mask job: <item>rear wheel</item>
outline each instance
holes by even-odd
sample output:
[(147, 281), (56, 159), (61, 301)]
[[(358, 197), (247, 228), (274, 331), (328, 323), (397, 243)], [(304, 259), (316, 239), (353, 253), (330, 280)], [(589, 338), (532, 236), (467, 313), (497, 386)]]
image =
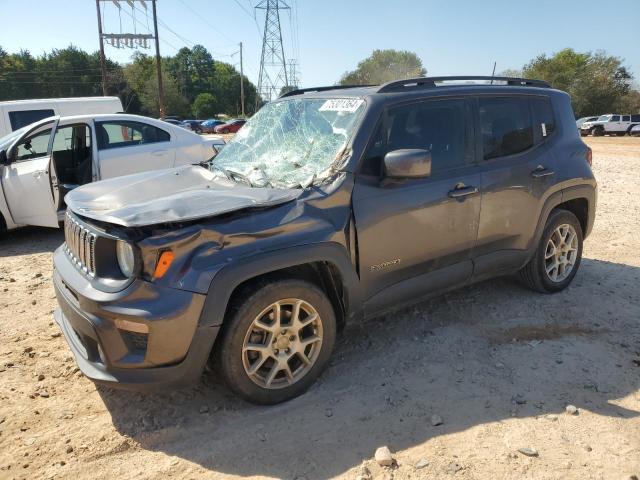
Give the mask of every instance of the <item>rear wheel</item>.
[(331, 354), (335, 342), (336, 330), (335, 314), (329, 298), (316, 286), (306, 281), (290, 279), (273, 282), (243, 293), (238, 303), (233, 305), (217, 356), (217, 362), (225, 381), (234, 392), (250, 402), (261, 404), (273, 404), (285, 401), (300, 395), (313, 384), (324, 368)]
[(559, 209), (553, 211), (547, 221), (537, 249), (529, 263), (520, 272), (520, 277), (529, 288), (544, 293), (554, 293), (562, 290), (570, 284), (576, 274), (581, 262), (583, 242), (583, 233), (580, 223), (574, 214), (565, 210)]

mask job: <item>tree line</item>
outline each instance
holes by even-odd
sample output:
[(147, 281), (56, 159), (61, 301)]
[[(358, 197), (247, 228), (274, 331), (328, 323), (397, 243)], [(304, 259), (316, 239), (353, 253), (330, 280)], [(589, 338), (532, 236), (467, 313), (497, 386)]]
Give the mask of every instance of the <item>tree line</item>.
[[(23, 50), (17, 53), (8, 53), (0, 45), (0, 101), (24, 99), (69, 97), (102, 95), (102, 84), (99, 54), (86, 52), (72, 45), (63, 49), (55, 49), (40, 56), (33, 56), (29, 51)], [(192, 48), (182, 48), (173, 56), (163, 57), (161, 61), (166, 113), (186, 117), (208, 118), (220, 113), (235, 116), (241, 111), (240, 98), (240, 74), (233, 65), (215, 60), (205, 47), (197, 45)], [(107, 94), (119, 96), (126, 112), (157, 117), (159, 113), (157, 76), (154, 57), (136, 51), (129, 63), (122, 65), (106, 58), (107, 79)], [(256, 104), (257, 88), (244, 76), (245, 110), (252, 113)]]
[[(542, 54), (531, 60), (520, 69), (504, 70), (500, 75), (546, 80), (555, 88), (566, 91), (571, 95), (573, 107), (576, 117), (596, 115), (607, 113), (640, 113), (640, 91), (633, 87), (633, 76), (620, 58), (602, 51), (581, 53), (568, 48), (549, 56)], [(408, 51), (386, 50), (375, 50), (370, 56), (359, 63), (355, 70), (346, 72), (338, 82), (342, 85), (376, 85), (393, 80), (425, 76), (427, 72), (417, 54)]]
[[(502, 71), (502, 75), (535, 78), (549, 81), (553, 87), (566, 91), (571, 95), (574, 111), (577, 117), (616, 112), (621, 113), (640, 113), (640, 91), (632, 87), (634, 78), (621, 58), (601, 52), (577, 52), (571, 49), (564, 49), (550, 56), (543, 54), (531, 60), (520, 69)], [(33, 56), (28, 50), (10, 54), (0, 46), (0, 101), (35, 98), (48, 98), (102, 95), (100, 63), (98, 53), (88, 53), (74, 46), (53, 50), (40, 56)], [(182, 48), (175, 55), (161, 58), (166, 114), (207, 118), (219, 113), (235, 116), (240, 112), (240, 74), (233, 65), (215, 60), (205, 47), (197, 45), (192, 48)], [(155, 61), (154, 57), (137, 52), (126, 65), (106, 59), (108, 94), (120, 96), (126, 112), (155, 116), (159, 115)], [(346, 72), (338, 82), (343, 85), (379, 84), (398, 79), (425, 76), (427, 72), (420, 58), (412, 51), (376, 50), (352, 71)], [(251, 114), (256, 106), (257, 88), (244, 76), (245, 110)]]

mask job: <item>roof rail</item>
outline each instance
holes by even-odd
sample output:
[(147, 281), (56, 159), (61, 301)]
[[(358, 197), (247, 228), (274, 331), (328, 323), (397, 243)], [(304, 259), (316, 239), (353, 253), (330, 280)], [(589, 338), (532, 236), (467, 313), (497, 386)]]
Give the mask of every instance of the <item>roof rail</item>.
[(548, 82), (540, 80), (513, 77), (479, 76), (445, 76), (443, 77), (423, 77), (393, 81), (381, 85), (376, 93), (382, 93), (395, 92), (411, 88), (431, 88), (436, 87), (436, 83), (452, 81), (464, 81), (477, 80), (490, 81), (493, 85), (493, 81), (505, 82), (509, 85), (514, 86), (529, 86), (543, 88), (552, 88)]
[(376, 85), (335, 85), (331, 86), (313, 87), (308, 88), (300, 89), (293, 90), (282, 94), (277, 98), (282, 98), (295, 95), (303, 94), (309, 92), (319, 92), (332, 90), (343, 89), (357, 88), (366, 87), (371, 87)]

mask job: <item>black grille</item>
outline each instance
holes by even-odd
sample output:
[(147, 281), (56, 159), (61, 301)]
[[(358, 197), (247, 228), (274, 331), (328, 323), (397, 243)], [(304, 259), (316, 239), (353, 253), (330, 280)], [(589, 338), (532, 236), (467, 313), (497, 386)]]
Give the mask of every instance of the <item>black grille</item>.
[(95, 251), (96, 235), (77, 221), (68, 213), (65, 215), (65, 251), (72, 261), (82, 270), (87, 274), (95, 276)]

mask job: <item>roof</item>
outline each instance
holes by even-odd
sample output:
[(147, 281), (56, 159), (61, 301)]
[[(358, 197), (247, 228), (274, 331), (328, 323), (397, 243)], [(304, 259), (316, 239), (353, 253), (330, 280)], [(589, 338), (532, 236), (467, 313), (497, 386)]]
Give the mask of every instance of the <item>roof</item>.
[(0, 105), (7, 104), (21, 104), (44, 103), (61, 102), (70, 103), (75, 102), (98, 101), (103, 101), (103, 102), (116, 100), (119, 101), (121, 100), (117, 97), (113, 96), (96, 96), (92, 97), (81, 97), (59, 98), (28, 99), (20, 100), (12, 100), (4, 101), (0, 102)]

